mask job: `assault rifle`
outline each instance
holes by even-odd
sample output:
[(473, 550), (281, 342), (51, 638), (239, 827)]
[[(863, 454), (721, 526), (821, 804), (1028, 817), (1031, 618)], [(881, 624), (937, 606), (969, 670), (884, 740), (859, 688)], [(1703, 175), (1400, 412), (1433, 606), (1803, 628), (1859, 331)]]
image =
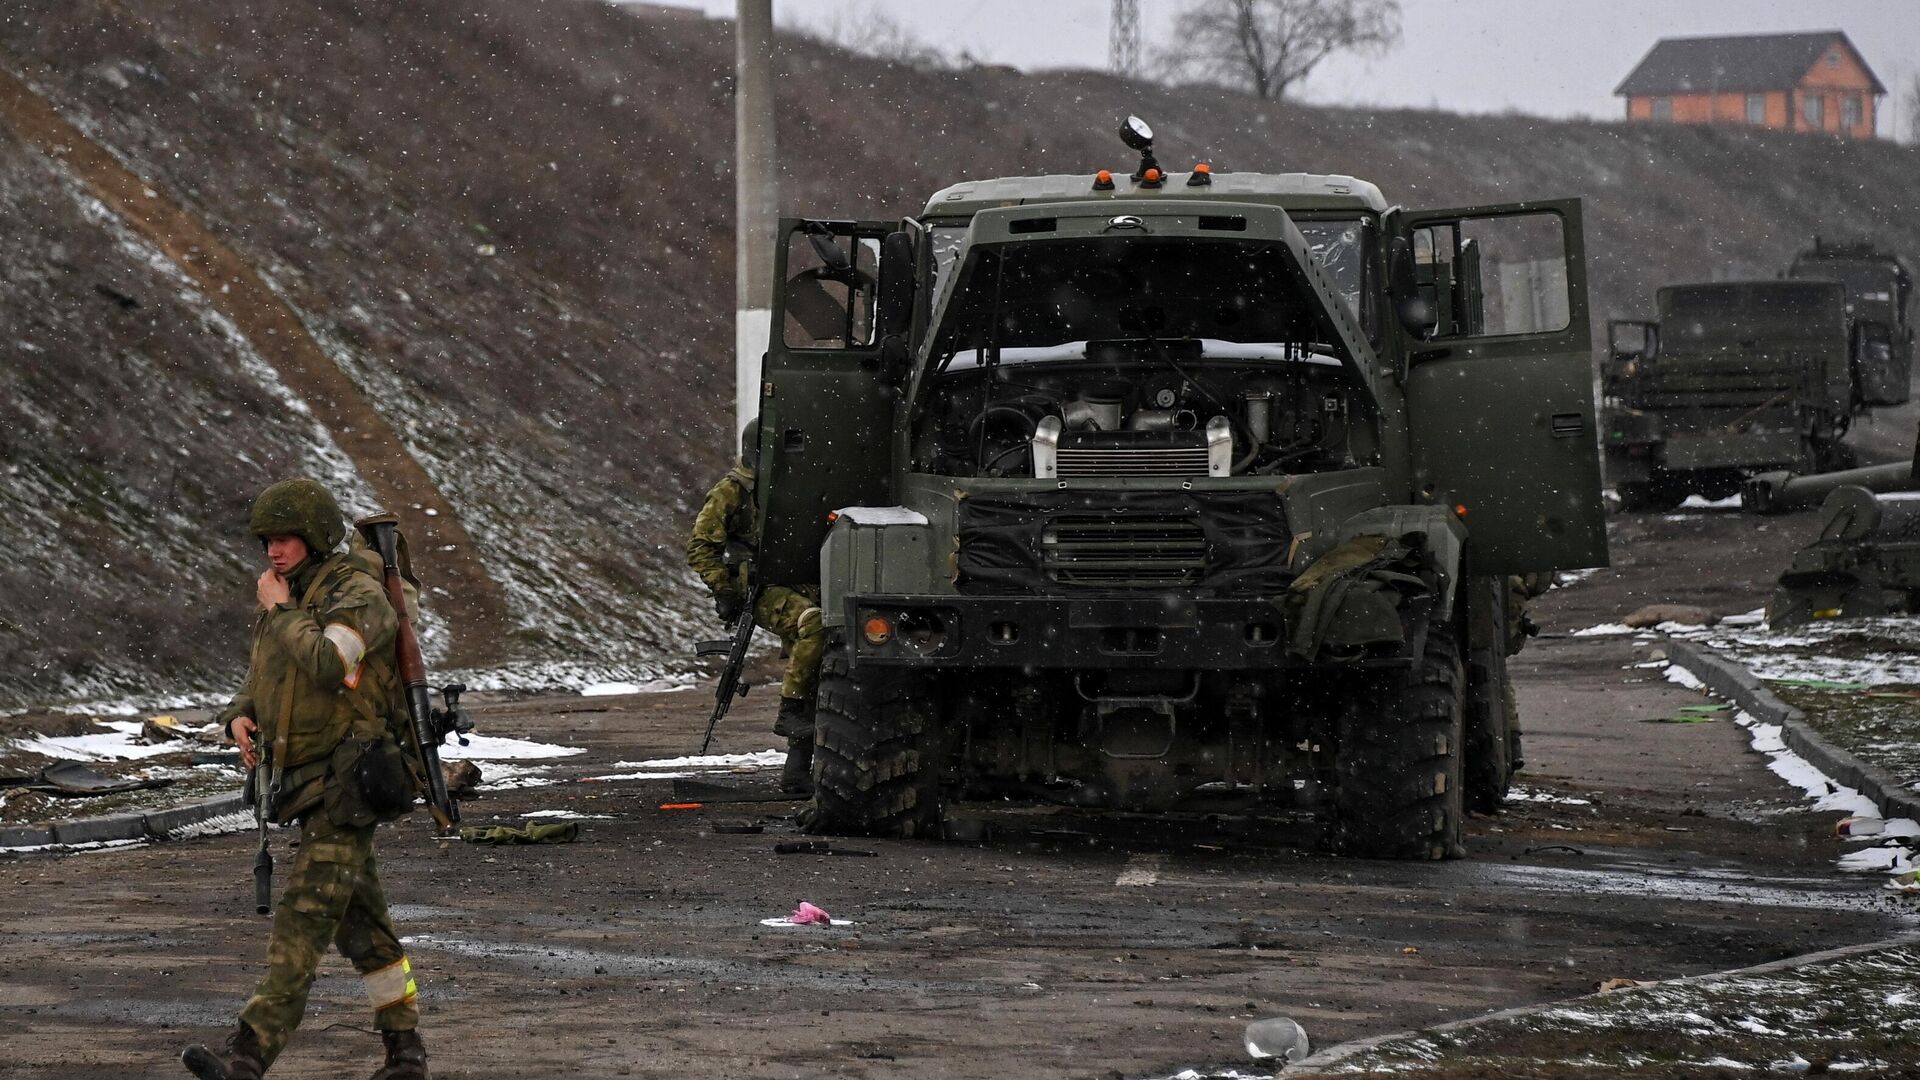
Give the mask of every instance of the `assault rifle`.
[(245, 799), (253, 807), (258, 835), (258, 847), (253, 870), (255, 885), (256, 913), (263, 915), (270, 914), (272, 907), (272, 882), (274, 863), (269, 844), (270, 808), (278, 794), (277, 786), (272, 780), (271, 748), (262, 740), (257, 743), (258, 756), (244, 793)]
[(423, 771), (428, 794), (428, 807), (441, 834), (452, 834), (460, 820), (458, 805), (448, 792), (438, 749), (450, 733), (464, 745), (473, 726), (457, 703), (465, 685), (452, 684), (440, 689), (446, 708), (439, 710), (431, 708), (424, 660), (409, 613), (402, 573), (397, 516), (388, 513), (358, 519), (355, 524), (382, 560), (385, 591), (398, 620), (395, 645), (398, 669), (404, 687), (417, 766)]
[(720, 675), (716, 690), (716, 703), (708, 723), (700, 750), (701, 755), (707, 753), (717, 726), (729, 710), (734, 698), (746, 695), (749, 685), (740, 677), (754, 629), (754, 613), (760, 590), (755, 586), (747, 588), (744, 604), (728, 639), (696, 643), (696, 656), (727, 655), (727, 663)]

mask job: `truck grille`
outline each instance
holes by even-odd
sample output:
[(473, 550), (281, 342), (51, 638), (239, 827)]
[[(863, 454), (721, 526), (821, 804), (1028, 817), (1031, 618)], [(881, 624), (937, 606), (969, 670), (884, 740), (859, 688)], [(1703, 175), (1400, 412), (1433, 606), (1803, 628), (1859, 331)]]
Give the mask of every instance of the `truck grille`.
[(1208, 476), (1208, 449), (1200, 447), (1138, 449), (1076, 449), (1062, 446), (1057, 453), (1057, 476), (1062, 478), (1116, 476), (1177, 477)]
[(1122, 519), (1086, 517), (1059, 517), (1048, 523), (1042, 534), (1042, 565), (1049, 579), (1064, 585), (1141, 588), (1189, 585), (1199, 582), (1205, 571), (1207, 543), (1199, 523), (1193, 517), (1164, 515)]

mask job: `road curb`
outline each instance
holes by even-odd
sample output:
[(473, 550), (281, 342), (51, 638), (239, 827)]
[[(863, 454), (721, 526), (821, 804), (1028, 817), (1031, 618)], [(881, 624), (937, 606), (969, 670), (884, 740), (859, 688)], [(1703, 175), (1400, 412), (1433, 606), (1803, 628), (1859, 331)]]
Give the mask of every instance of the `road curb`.
[(246, 811), (247, 807), (238, 791), (231, 794), (163, 810), (63, 821), (37, 827), (15, 827), (0, 829), (0, 848), (36, 847), (134, 840), (162, 840), (181, 830), (215, 818)]
[[(1569, 1006), (1602, 995), (1593, 994), (1580, 997), (1511, 1008), (1424, 1028), (1401, 1031), (1342, 1043), (1313, 1054), (1282, 1069), (1279, 1076), (1304, 1078), (1314, 1075), (1314, 1071), (1331, 1066), (1388, 1042), (1464, 1030), (1503, 1020), (1522, 1018)], [(1766, 975), (1920, 943), (1920, 933), (1909, 933), (1877, 941), (1819, 951), (1742, 968), (1644, 983), (1648, 987), (1668, 987), (1708, 984), (1740, 978)], [(1606, 995), (1633, 993), (1632, 987)]]
[(1745, 667), (1700, 643), (1670, 638), (1666, 644), (1671, 662), (1693, 673), (1707, 688), (1762, 721), (1782, 726), (1784, 743), (1836, 781), (1854, 787), (1875, 803), (1884, 817), (1920, 819), (1920, 797), (1892, 774), (1832, 744), (1808, 726), (1802, 712), (1782, 701)]

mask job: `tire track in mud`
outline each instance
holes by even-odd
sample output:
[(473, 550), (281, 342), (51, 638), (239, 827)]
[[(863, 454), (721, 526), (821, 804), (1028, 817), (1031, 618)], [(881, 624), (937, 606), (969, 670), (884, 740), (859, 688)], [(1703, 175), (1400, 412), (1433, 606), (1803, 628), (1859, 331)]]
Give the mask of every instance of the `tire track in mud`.
[(0, 68), (0, 119), (30, 145), (69, 168), (96, 198), (168, 257), (197, 286), (207, 302), (231, 320), (332, 434), (382, 504), (401, 516), (415, 548), (433, 566), (434, 583), (447, 591), (433, 602), (452, 629), (449, 667), (483, 666), (504, 658), (500, 644), (509, 625), (505, 590), (488, 574), (455, 510), (392, 427), (345, 372), (315, 342), (291, 304), (270, 288), (244, 257), (212, 233), (205, 224), (86, 135), (14, 72), (18, 65), (9, 58)]

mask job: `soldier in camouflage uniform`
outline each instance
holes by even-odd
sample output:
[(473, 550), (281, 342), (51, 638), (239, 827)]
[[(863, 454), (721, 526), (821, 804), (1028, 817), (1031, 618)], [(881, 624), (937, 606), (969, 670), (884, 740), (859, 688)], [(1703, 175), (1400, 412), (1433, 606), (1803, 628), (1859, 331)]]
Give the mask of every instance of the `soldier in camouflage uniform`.
[[(781, 703), (773, 731), (787, 739), (788, 751), (781, 782), (784, 791), (803, 795), (811, 791), (814, 693), (825, 645), (817, 585), (790, 586), (763, 583), (754, 612), (755, 624), (781, 637), (789, 658), (781, 688)], [(743, 433), (740, 460), (708, 493), (687, 545), (687, 562), (710, 588), (720, 620), (730, 625), (737, 621), (747, 597), (746, 584), (758, 539), (753, 496), (759, 427), (757, 419)]]
[(300, 843), (273, 919), (266, 972), (220, 1052), (197, 1045), (182, 1053), (182, 1061), (200, 1080), (253, 1080), (265, 1074), (301, 1020), (317, 967), (330, 942), (351, 961), (363, 978), (386, 1049), (386, 1061), (373, 1080), (428, 1080), (427, 1059), (417, 1030), (416, 984), (391, 922), (372, 854), (375, 818), (366, 811), (353, 755), (382, 741), (405, 706), (394, 653), (397, 618), (374, 571), (379, 563), (363, 548), (339, 550), (347, 531), (339, 506), (326, 490), (310, 480), (291, 480), (266, 488), (252, 507), (251, 530), (263, 542), (271, 567), (256, 583), (259, 605), (246, 683), (218, 718), (250, 767), (264, 754), (272, 777), (269, 810), (276, 823), (300, 822)]

